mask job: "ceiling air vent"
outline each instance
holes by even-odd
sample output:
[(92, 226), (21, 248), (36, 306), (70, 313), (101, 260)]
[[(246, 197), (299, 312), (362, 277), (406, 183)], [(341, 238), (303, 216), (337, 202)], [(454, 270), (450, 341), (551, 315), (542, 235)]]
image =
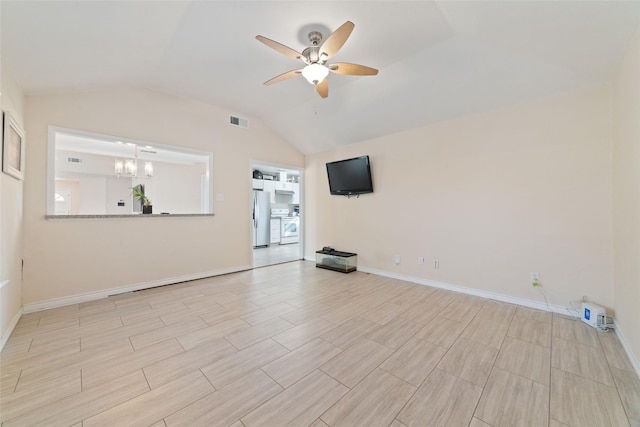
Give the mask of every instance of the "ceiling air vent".
[(68, 163), (82, 164), (83, 163), (83, 159), (82, 158), (72, 157), (68, 157), (67, 160)]
[(229, 119), (230, 117), (229, 124), (233, 126), (237, 126), (243, 128), (248, 128), (248, 121), (249, 120), (231, 115), (230, 114)]

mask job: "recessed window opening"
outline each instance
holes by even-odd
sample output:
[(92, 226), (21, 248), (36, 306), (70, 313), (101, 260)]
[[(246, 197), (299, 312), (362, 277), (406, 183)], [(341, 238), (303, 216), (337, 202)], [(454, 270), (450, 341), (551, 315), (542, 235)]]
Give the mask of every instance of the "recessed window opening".
[[(162, 214), (212, 214), (212, 153), (156, 143), (149, 141), (141, 141), (49, 126), (47, 215), (134, 215), (143, 213)], [(71, 201), (65, 210), (58, 207), (65, 201), (65, 193)]]

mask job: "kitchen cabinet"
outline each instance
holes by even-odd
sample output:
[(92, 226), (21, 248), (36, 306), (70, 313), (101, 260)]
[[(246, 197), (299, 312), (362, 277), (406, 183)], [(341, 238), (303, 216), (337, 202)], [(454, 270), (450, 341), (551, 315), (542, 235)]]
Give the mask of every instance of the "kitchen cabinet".
[(263, 190), (264, 188), (264, 181), (261, 179), (252, 179), (253, 183), (252, 184), (253, 189), (258, 190)]
[(292, 204), (300, 204), (300, 184), (298, 183), (292, 183), (293, 188), (292, 189), (292, 190), (294, 193), (292, 197)]
[(270, 225), (270, 233), (271, 237), (270, 239), (270, 243), (279, 243), (281, 238), (281, 219), (279, 218), (271, 218)]
[(275, 198), (276, 182), (274, 181), (268, 180), (264, 180), (263, 182), (264, 186), (264, 190), (265, 192), (269, 192), (270, 196), (270, 203), (275, 203)]
[(293, 190), (293, 183), (289, 182), (281, 181), (276, 181), (275, 184), (276, 185), (275, 189), (280, 190), (294, 191)]

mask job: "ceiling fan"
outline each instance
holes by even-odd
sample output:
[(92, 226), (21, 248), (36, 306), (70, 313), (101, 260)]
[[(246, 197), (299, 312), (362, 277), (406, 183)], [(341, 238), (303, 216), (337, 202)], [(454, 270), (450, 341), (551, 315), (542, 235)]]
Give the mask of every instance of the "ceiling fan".
[(300, 60), (306, 64), (302, 69), (292, 70), (279, 75), (265, 82), (266, 86), (300, 75), (315, 86), (317, 92), (323, 98), (328, 97), (328, 88), (327, 75), (331, 72), (344, 75), (355, 75), (364, 76), (377, 74), (379, 70), (366, 66), (349, 63), (341, 63), (325, 64), (329, 59), (334, 56), (347, 40), (354, 28), (354, 23), (347, 21), (335, 31), (321, 44), (323, 36), (319, 31), (313, 31), (309, 33), (310, 46), (300, 53), (282, 44), (260, 35), (256, 36), (257, 40), (277, 51), (296, 60)]

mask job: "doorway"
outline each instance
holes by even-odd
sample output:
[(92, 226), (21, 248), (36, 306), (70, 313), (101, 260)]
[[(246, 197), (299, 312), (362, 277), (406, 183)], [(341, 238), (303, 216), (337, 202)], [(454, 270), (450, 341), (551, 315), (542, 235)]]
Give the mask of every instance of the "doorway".
[(71, 215), (71, 193), (70, 189), (64, 188), (55, 188), (55, 215)]
[(253, 162), (251, 171), (252, 177), (252, 193), (250, 210), (251, 226), (252, 264), (254, 268), (299, 260), (303, 258), (303, 183), (303, 170), (298, 168), (258, 162)]

